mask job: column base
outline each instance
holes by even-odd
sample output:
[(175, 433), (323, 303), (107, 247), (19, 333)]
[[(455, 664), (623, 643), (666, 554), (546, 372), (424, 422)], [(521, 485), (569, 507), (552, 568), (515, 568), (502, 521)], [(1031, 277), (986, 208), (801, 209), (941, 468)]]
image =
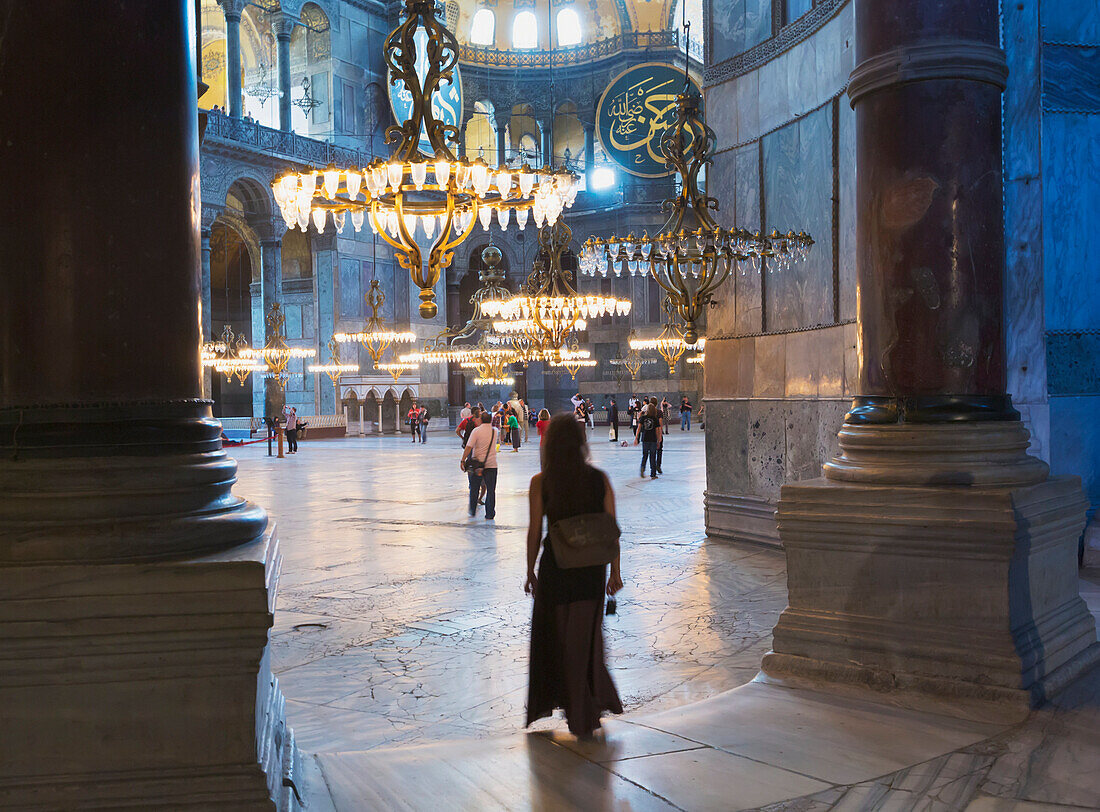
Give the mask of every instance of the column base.
[(4, 735), (0, 739), (0, 804), (1, 808), (174, 807), (184, 802), (210, 809), (297, 809), (298, 752), (284, 718), (284, 700), (269, 667), (268, 640), (280, 564), (276, 534), (271, 527), (258, 541), (209, 556), (144, 563), (56, 564), (0, 567), (0, 707), (4, 708)]
[(830, 682), (858, 683), (884, 690), (911, 690), (952, 698), (982, 699), (1018, 705), (1021, 713), (1043, 702), (1100, 660), (1094, 620), (1078, 593), (1077, 550), (1087, 505), (1078, 478), (1058, 478), (1014, 487), (876, 485), (848, 481), (812, 480), (784, 486), (778, 510), (779, 534), (788, 559), (789, 605), (775, 627), (773, 649), (763, 660), (763, 670), (772, 677), (803, 676)]

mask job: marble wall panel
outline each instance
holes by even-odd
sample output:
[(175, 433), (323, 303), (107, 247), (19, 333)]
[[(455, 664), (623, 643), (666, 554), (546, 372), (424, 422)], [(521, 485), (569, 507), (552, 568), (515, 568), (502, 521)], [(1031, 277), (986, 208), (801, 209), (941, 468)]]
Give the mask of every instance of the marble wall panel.
[(341, 257), (339, 263), (339, 273), (337, 281), (338, 296), (337, 303), (337, 318), (341, 320), (355, 320), (363, 317), (364, 305), (360, 274), (360, 261), (356, 259)]
[(759, 398), (784, 397), (786, 389), (786, 346), (787, 334), (758, 336), (755, 340), (753, 367), (753, 396)]
[(1055, 2), (1044, 0), (1041, 4), (1041, 24), (1044, 40), (1056, 42), (1072, 42), (1095, 43), (1100, 42), (1100, 6), (1094, 2)]
[(1100, 334), (1080, 331), (1065, 333), (1054, 333), (1046, 335), (1046, 362), (1048, 391), (1051, 396), (1064, 395), (1100, 394)]
[(812, 337), (818, 353), (817, 378), (817, 395), (823, 398), (828, 397), (839, 398), (844, 396), (843, 387), (845, 358), (844, 345), (844, 326), (835, 326), (806, 333)]
[(789, 92), (789, 65), (793, 51), (788, 51), (767, 62), (756, 71), (759, 76), (759, 125), (761, 134), (787, 123), (794, 115)]
[(314, 339), (316, 336), (315, 311), (313, 304), (311, 303), (302, 307), (301, 331), (303, 339)]
[(747, 432), (749, 493), (772, 500), (778, 499), (780, 489), (786, 479), (786, 458), (788, 451), (786, 436), (786, 421), (790, 404), (780, 400), (754, 400), (749, 402), (749, 419)]
[(706, 442), (707, 466), (707, 489), (712, 492), (726, 494), (745, 494), (751, 492), (752, 483), (750, 474), (748, 425), (750, 405), (748, 401), (725, 401), (708, 399), (706, 403), (707, 419)]
[(1044, 108), (1050, 110), (1071, 110), (1079, 112), (1100, 112), (1100, 83), (1098, 79), (1098, 66), (1100, 62), (1100, 46), (1086, 47), (1075, 45), (1059, 45), (1048, 43), (1043, 47), (1042, 64), (1042, 92)]
[(855, 114), (848, 101), (847, 96), (842, 96), (837, 105), (838, 127), (838, 147), (837, 151), (839, 190), (838, 223), (839, 263), (839, 320), (846, 321), (856, 318), (856, 179)]
[(792, 482), (821, 476), (821, 464), (819, 447), (819, 430), (820, 410), (817, 403), (807, 401), (794, 401), (786, 404), (784, 435), (785, 452), (784, 457), (784, 482)]
[(856, 323), (842, 325), (843, 357), (843, 368), (842, 395), (847, 398), (858, 395), (859, 380), (858, 332)]
[(788, 399), (807, 398), (814, 398), (818, 396), (819, 369), (822, 363), (819, 335), (826, 331), (806, 331), (787, 335), (785, 345), (785, 394)]
[[(733, 151), (735, 166), (735, 187), (732, 199), (737, 227), (758, 231), (760, 224), (759, 145), (754, 143)], [(761, 283), (760, 274), (750, 268), (738, 268), (732, 281), (735, 293), (735, 311), (734, 330), (740, 334), (760, 332), (763, 328), (762, 315)]]
[(736, 100), (738, 115), (738, 141), (742, 142), (760, 137), (760, 98), (759, 71), (753, 71), (735, 79), (736, 89)]
[(751, 343), (751, 339), (726, 339), (708, 341), (704, 373), (704, 393), (707, 398), (744, 396), (746, 394), (739, 391), (740, 352), (744, 344)]
[(819, 325), (832, 321), (833, 299), (832, 284), (832, 140), (831, 107), (827, 106), (763, 138), (766, 230), (807, 230), (816, 240), (808, 258), (784, 271), (769, 273), (767, 280), (768, 292), (765, 299), (767, 329), (771, 331)]
[[(734, 227), (735, 221), (736, 156), (733, 150), (717, 154), (708, 173), (707, 183), (708, 194), (725, 204), (714, 214), (716, 221), (725, 228)], [(735, 280), (729, 280), (716, 291), (712, 300), (712, 305), (706, 313), (708, 335), (728, 335), (737, 331), (736, 318), (738, 310), (737, 305), (737, 292)]]
[(1100, 395), (1072, 397), (1051, 397), (1049, 402), (1050, 436), (1050, 461), (1052, 476), (1066, 475), (1080, 476), (1094, 510), (1100, 506)]
[(758, 338), (740, 339), (740, 349), (738, 353), (738, 380), (737, 391), (747, 397), (752, 395), (754, 391), (755, 367), (755, 349)]
[(303, 338), (302, 331), (302, 313), (303, 309), (301, 305), (287, 303), (283, 307), (285, 320), (285, 331), (287, 339), (299, 339)]
[(1046, 330), (1100, 328), (1100, 230), (1095, 226), (1100, 220), (1100, 152), (1095, 146), (1100, 142), (1100, 116), (1046, 113), (1043, 118), (1043, 202), (1045, 226), (1043, 232), (1045, 320)]
[(708, 125), (715, 131), (716, 137), (715, 148), (719, 151), (735, 145), (738, 141), (738, 121), (740, 116), (736, 103), (736, 85), (732, 81), (713, 87), (706, 91), (706, 117)]
[(708, 0), (706, 17), (709, 21), (710, 45), (710, 62), (714, 64), (724, 61), (758, 44), (771, 36), (771, 0)]

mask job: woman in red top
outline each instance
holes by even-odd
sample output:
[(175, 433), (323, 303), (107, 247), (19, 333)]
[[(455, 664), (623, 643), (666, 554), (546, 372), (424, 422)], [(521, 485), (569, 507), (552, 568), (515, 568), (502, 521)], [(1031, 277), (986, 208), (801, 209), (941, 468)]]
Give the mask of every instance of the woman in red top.
[(544, 408), (539, 412), (536, 427), (540, 440), (540, 446), (544, 437), (550, 421), (550, 415), (547, 409)]

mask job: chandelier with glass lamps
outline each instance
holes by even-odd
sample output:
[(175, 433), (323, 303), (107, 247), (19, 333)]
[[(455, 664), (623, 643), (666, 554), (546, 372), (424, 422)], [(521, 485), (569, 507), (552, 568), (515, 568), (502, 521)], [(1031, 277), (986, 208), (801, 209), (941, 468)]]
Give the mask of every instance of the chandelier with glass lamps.
[[(460, 48), (453, 34), (436, 19), (436, 0), (404, 0), (404, 20), (386, 39), (383, 52), (394, 82), (403, 82), (413, 101), (409, 119), (386, 130), (386, 142), (396, 144), (389, 159), (376, 159), (366, 166), (336, 167), (333, 163), (323, 170), (287, 173), (273, 180), (274, 195), (287, 226), (306, 230), (311, 222), (321, 232), (330, 218), (339, 233), (349, 217), (357, 232), (368, 216), (374, 230), (395, 249), (397, 260), (420, 289), (420, 316), (433, 319), (438, 311), (434, 290), (442, 271), (451, 264), (455, 248), (467, 239), (478, 222), (487, 231), (494, 220), (505, 230), (515, 212), (517, 226), (522, 229), (532, 216), (536, 226), (556, 223), (564, 208), (572, 205), (577, 192), (577, 176), (568, 170), (534, 169), (528, 166), (491, 168), (482, 160), (457, 159), (448, 142), (458, 143), (459, 129), (435, 118), (431, 102), (441, 83), (452, 79)], [(418, 50), (416, 35), (422, 29), (426, 35), (426, 66), (423, 79), (417, 74)], [(421, 151), (422, 132), (432, 152)], [(420, 241), (429, 246), (425, 260)]]
[[(632, 336), (629, 340), (629, 345), (633, 350), (646, 351), (656, 350), (667, 363), (670, 375), (674, 375), (676, 371), (676, 365), (689, 346), (685, 338), (683, 329), (675, 324), (675, 309), (670, 296), (666, 296), (663, 306), (667, 316), (660, 333), (656, 338), (640, 339)], [(692, 346), (699, 349), (705, 348), (706, 337), (700, 337)]]
[(351, 333), (342, 332), (334, 334), (333, 339), (340, 344), (359, 342), (366, 349), (373, 363), (377, 365), (390, 345), (414, 343), (417, 338), (416, 334), (408, 331), (395, 331), (387, 327), (379, 313), (386, 300), (385, 293), (381, 290), (379, 280), (373, 279), (370, 284), (370, 289), (364, 298), (371, 311), (363, 331)]
[(561, 351), (557, 357), (547, 362), (548, 367), (563, 368), (570, 373), (571, 379), (575, 383), (578, 372), (583, 368), (593, 368), (597, 366), (597, 359), (591, 359), (588, 352), (580, 349), (578, 339), (574, 336), (568, 348)]
[[(677, 97), (677, 116), (661, 138), (660, 148), (667, 167), (676, 171), (680, 181), (679, 196), (665, 201), (662, 208), (671, 214), (657, 235), (590, 237), (584, 244), (580, 258), (581, 273), (591, 276), (621, 275), (624, 265), (632, 275), (648, 272), (670, 297), (685, 325), (683, 338), (687, 345), (695, 345), (699, 336), (697, 325), (714, 294), (739, 263), (748, 262), (758, 271), (766, 261), (772, 269), (782, 270), (805, 257), (814, 240), (807, 233), (773, 231), (769, 234), (719, 227), (709, 212), (719, 208), (718, 200), (699, 191), (699, 174), (712, 159), (716, 140), (715, 132), (706, 124), (700, 110), (701, 98), (688, 81), (688, 57), (685, 51), (685, 87)], [(685, 42), (691, 31), (684, 4)]]
[(219, 339), (204, 343), (200, 353), (202, 365), (226, 376), (227, 383), (236, 376), (241, 385), (252, 372), (266, 372), (268, 367), (260, 358), (244, 336), (235, 334), (230, 325), (226, 324)]
[(357, 363), (342, 362), (340, 358), (339, 343), (333, 338), (327, 343), (331, 361), (327, 364), (310, 364), (307, 369), (311, 373), (324, 373), (330, 378), (334, 386), (342, 375), (356, 373), (360, 370)]
[(407, 372), (418, 371), (420, 366), (418, 363), (399, 361), (392, 361), (375, 364), (375, 369), (389, 373), (395, 383), (401, 376)]
[[(572, 231), (562, 218), (539, 230), (539, 243), (546, 265), (534, 291), (529, 290), (509, 299), (483, 301), (482, 307), (485, 312), (498, 318), (498, 322), (524, 322), (525, 330), (516, 329), (530, 337), (535, 350), (543, 352), (561, 349), (581, 322), (598, 316), (627, 315), (631, 308), (631, 300), (599, 295), (581, 295), (570, 282), (571, 272), (562, 269), (562, 255), (572, 240)], [(494, 328), (504, 332), (505, 326), (494, 321)]]
[(285, 316), (278, 302), (273, 302), (265, 320), (269, 339), (258, 353), (267, 365), (266, 370), (268, 377), (277, 381), (281, 387), (285, 386), (287, 376), (286, 369), (291, 359), (316, 357), (316, 352), (313, 348), (303, 347), (291, 347), (287, 344), (285, 336)]

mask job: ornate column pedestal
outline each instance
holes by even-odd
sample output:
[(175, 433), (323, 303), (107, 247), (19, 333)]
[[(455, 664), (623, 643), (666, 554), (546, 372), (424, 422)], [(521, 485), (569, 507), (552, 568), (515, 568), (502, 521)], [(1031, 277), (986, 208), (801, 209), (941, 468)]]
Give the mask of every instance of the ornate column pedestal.
[(1087, 503), (1077, 478), (1049, 478), (1045, 463), (1027, 455), (1028, 432), (1016, 421), (935, 425), (846, 426), (840, 433), (841, 454), (826, 466), (826, 478), (784, 486), (778, 509), (779, 532), (788, 561), (789, 604), (775, 627), (773, 649), (763, 660), (766, 674), (864, 684), (882, 690), (913, 690), (956, 699), (980, 699), (1016, 705), (1021, 714), (1051, 696), (1100, 659), (1093, 618), (1078, 594), (1077, 540), (1084, 525)]
[[(219, 425), (201, 394), (202, 286), (193, 1), (175, 0), (146, 4), (109, 0), (87, 15), (60, 4), (36, 7), (10, 3), (6, 15), (0, 91), (11, 102), (0, 109), (10, 176), (0, 193), (13, 215), (0, 225), (0, 430), (0, 698), (5, 732), (0, 738), (0, 807), (64, 809), (83, 807), (166, 808), (191, 803), (210, 809), (292, 809), (297, 752), (268, 663), (268, 640), (279, 570), (278, 540), (263, 510), (233, 495), (237, 464), (221, 449)], [(102, 47), (122, 30), (142, 31), (109, 53)]]
[(1087, 505), (1077, 478), (1050, 479), (1046, 464), (1028, 455), (1028, 435), (1006, 394), (1003, 325), (1004, 241), (1001, 187), (1001, 95), (1007, 73), (1000, 45), (996, 0), (855, 0), (857, 62), (848, 90), (856, 115), (857, 171), (857, 244), (859, 393), (839, 435), (841, 453), (824, 467), (825, 478), (784, 486), (777, 513), (779, 534), (788, 558), (789, 605), (775, 627), (773, 649), (762, 662), (765, 673), (996, 702), (1025, 713), (1100, 660), (1094, 621), (1078, 594), (1077, 550)]

